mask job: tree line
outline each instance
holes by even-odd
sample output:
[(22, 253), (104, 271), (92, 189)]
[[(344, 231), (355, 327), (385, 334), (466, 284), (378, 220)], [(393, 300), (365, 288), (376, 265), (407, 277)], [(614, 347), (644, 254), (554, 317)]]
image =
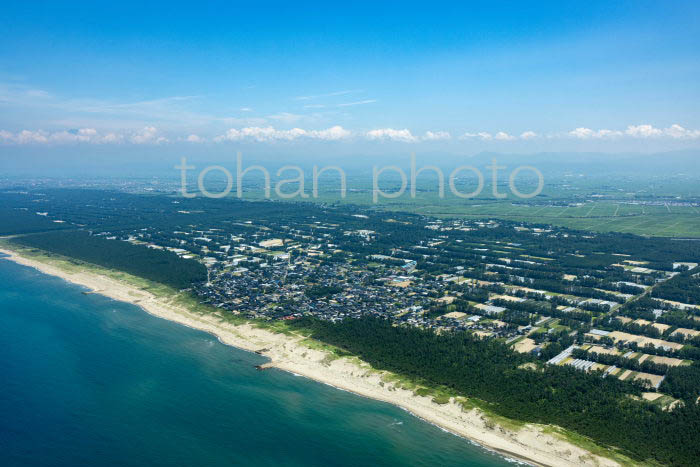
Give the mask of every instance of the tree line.
[(179, 258), (176, 254), (166, 250), (151, 249), (143, 245), (136, 245), (118, 240), (109, 240), (102, 236), (96, 236), (84, 231), (56, 231), (13, 238), (11, 241), (18, 244), (66, 256), (111, 269), (115, 269), (179, 289), (189, 288), (193, 284), (207, 281), (207, 272), (205, 266), (195, 260)]

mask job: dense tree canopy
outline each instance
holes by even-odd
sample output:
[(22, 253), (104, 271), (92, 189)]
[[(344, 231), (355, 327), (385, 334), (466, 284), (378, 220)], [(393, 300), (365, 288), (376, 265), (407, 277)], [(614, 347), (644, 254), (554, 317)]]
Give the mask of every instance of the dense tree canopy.
[(122, 271), (179, 289), (188, 288), (194, 283), (206, 281), (207, 275), (206, 268), (197, 261), (179, 258), (176, 254), (169, 251), (151, 249), (141, 245), (135, 245), (117, 240), (109, 240), (100, 236), (94, 236), (84, 231), (58, 231), (47, 233), (29, 235), (12, 239), (16, 243), (81, 260), (101, 266)]
[(547, 366), (538, 370), (523, 369), (522, 364), (530, 361), (531, 357), (515, 353), (503, 344), (494, 340), (484, 340), (464, 332), (437, 334), (433, 331), (404, 326), (396, 326), (382, 319), (367, 317), (360, 319), (349, 319), (336, 323), (306, 318), (296, 321), (296, 326), (310, 330), (314, 338), (335, 345), (360, 357), (375, 367), (406, 375), (436, 386), (447, 386), (466, 396), (478, 398), (490, 403), (493, 410), (501, 415), (532, 422), (555, 424), (589, 436), (602, 444), (619, 446), (636, 459), (653, 459), (671, 465), (696, 465), (700, 455), (700, 408), (694, 403), (687, 403), (671, 412), (666, 412), (650, 404), (630, 398), (629, 393), (639, 394), (640, 390), (629, 383), (579, 371), (569, 367)]

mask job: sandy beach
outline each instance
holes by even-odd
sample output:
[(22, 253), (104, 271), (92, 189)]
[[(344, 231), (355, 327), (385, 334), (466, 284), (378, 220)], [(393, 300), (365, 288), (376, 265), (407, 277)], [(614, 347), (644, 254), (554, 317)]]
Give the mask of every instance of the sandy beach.
[(306, 345), (303, 338), (276, 333), (247, 324), (235, 325), (223, 321), (215, 314), (203, 315), (194, 313), (172, 303), (166, 297), (159, 297), (129, 284), (92, 271), (75, 272), (1, 248), (0, 252), (9, 256), (4, 258), (79, 285), (115, 300), (136, 304), (152, 315), (214, 334), (223, 343), (249, 351), (259, 351), (271, 361), (264, 366), (279, 368), (359, 395), (393, 404), (452, 433), (513, 458), (537, 465), (558, 466), (613, 466), (621, 464), (613, 460), (595, 455), (545, 430), (542, 426), (526, 425), (517, 431), (494, 424), (478, 409), (464, 410), (462, 406), (452, 400), (446, 404), (437, 404), (429, 397), (416, 396), (412, 391), (395, 386), (385, 372), (373, 370), (370, 366), (348, 358), (331, 358), (329, 353)]

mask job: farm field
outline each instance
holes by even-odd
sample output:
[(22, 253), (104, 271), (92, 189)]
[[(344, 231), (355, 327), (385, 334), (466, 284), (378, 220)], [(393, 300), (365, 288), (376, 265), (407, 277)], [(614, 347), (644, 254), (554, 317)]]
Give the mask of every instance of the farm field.
[(584, 203), (580, 206), (550, 206), (519, 204), (504, 202), (479, 203), (464, 205), (446, 203), (438, 205), (412, 205), (405, 205), (406, 209), (417, 213), (442, 217), (483, 218), (494, 218), (515, 221), (550, 224), (575, 229), (605, 232), (610, 231), (652, 236), (700, 238), (700, 211), (694, 206), (643, 205), (619, 203), (605, 201)]
[[(658, 205), (634, 204), (624, 200), (578, 201), (565, 199), (531, 202), (515, 202), (511, 200), (475, 199), (465, 200), (447, 196), (441, 200), (435, 193), (424, 193), (414, 199), (407, 195), (392, 199), (382, 199), (375, 205), (377, 209), (414, 213), (443, 218), (484, 219), (500, 219), (519, 222), (546, 224), (568, 228), (601, 232), (616, 232), (650, 236), (682, 238), (700, 238), (700, 206), (664, 204)], [(342, 204), (371, 205), (371, 196), (366, 192), (348, 192), (346, 199), (340, 200), (337, 194), (321, 193), (318, 199), (308, 198), (306, 201), (328, 204)], [(253, 200), (259, 197), (246, 196)]]
[[(700, 194), (698, 180), (658, 179), (651, 189), (648, 181), (600, 179), (567, 183), (560, 178), (545, 186), (541, 194), (531, 199), (515, 198), (508, 188), (499, 183), (498, 192), (509, 196), (503, 200), (492, 197), (492, 184), (486, 183), (478, 197), (466, 199), (457, 197), (446, 187), (444, 197), (440, 197), (433, 181), (418, 180), (414, 198), (407, 187), (399, 197), (390, 197), (401, 191), (401, 181), (391, 179), (385, 180), (379, 185), (385, 196), (379, 195), (377, 202), (373, 201), (373, 188), (366, 177), (355, 175), (348, 178), (346, 196), (341, 198), (339, 180), (326, 179), (321, 182), (316, 196), (284, 198), (273, 192), (270, 198), (279, 201), (296, 202), (300, 201), (334, 205), (373, 206), (377, 209), (413, 213), (446, 218), (479, 219), (500, 219), (518, 222), (545, 224), (581, 230), (629, 233), (638, 235), (683, 238), (700, 238)], [(252, 179), (246, 182), (243, 198), (251, 200), (263, 200), (262, 180)], [(473, 183), (458, 186), (461, 193), (473, 190)], [(525, 193), (532, 192), (532, 185), (519, 186)], [(305, 186), (308, 193), (313, 182), (307, 180)]]
[[(548, 199), (524, 200), (483, 198), (461, 199), (447, 193), (444, 198), (439, 198), (436, 192), (424, 191), (417, 194), (416, 198), (411, 198), (408, 193), (396, 198), (380, 198), (375, 208), (384, 210), (406, 212), (446, 218), (481, 219), (488, 218), (531, 223), (546, 224), (575, 229), (602, 232), (618, 232), (649, 236), (684, 238), (700, 238), (700, 207), (690, 204), (675, 204), (671, 201), (655, 201), (660, 204), (642, 204), (630, 198), (607, 195), (607, 199), (597, 199), (586, 194), (573, 196), (557, 191)], [(372, 197), (369, 188), (355, 191), (349, 190), (345, 199), (341, 199), (337, 192), (321, 191), (318, 198), (306, 198), (305, 201), (327, 204), (337, 204), (372, 205)], [(245, 198), (255, 199), (260, 198), (252, 193)], [(691, 197), (694, 205), (697, 197)], [(391, 192), (392, 188), (386, 188), (387, 192)]]

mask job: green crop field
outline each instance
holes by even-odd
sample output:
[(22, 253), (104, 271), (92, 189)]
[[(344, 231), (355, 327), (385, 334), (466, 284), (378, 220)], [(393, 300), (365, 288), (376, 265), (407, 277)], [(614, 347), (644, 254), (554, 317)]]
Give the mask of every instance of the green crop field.
[(495, 202), (487, 204), (461, 205), (450, 204), (438, 205), (417, 205), (410, 211), (444, 217), (462, 217), (477, 218), (488, 217), (519, 221), (549, 224), (584, 230), (625, 232), (643, 235), (677, 237), (700, 237), (700, 215), (694, 206), (647, 206), (620, 204), (612, 202), (593, 202), (585, 203), (581, 206), (560, 206), (514, 205), (508, 202)]
[[(588, 201), (566, 205), (545, 205), (540, 201), (536, 203), (515, 203), (510, 200), (464, 200), (448, 197), (441, 199), (432, 193), (424, 193), (413, 200), (407, 195), (394, 199), (382, 199), (376, 205), (378, 209), (424, 214), (438, 217), (473, 218), (491, 218), (554, 225), (583, 230), (620, 232), (651, 236), (700, 238), (700, 213), (699, 208), (692, 206), (652, 205), (633, 204), (615, 201)], [(349, 193), (343, 201), (336, 195), (330, 196), (321, 194), (318, 199), (305, 199), (314, 202), (368, 205), (371, 200), (370, 195), (363, 193)]]
[[(304, 201), (329, 204), (375, 205), (377, 209), (416, 213), (441, 217), (472, 218), (491, 218), (554, 225), (584, 230), (620, 232), (651, 236), (700, 238), (700, 207), (692, 205), (700, 203), (700, 193), (696, 180), (658, 180), (653, 191), (648, 184), (637, 181), (584, 180), (569, 184), (556, 180), (546, 186), (540, 197), (529, 199), (514, 198), (507, 187), (499, 183), (498, 189), (499, 193), (510, 194), (507, 199), (495, 199), (492, 195), (492, 187), (488, 180), (478, 198), (464, 199), (455, 196), (446, 188), (444, 197), (440, 197), (433, 183), (418, 181), (416, 197), (412, 197), (408, 188), (400, 197), (392, 198), (379, 196), (377, 204), (373, 203), (372, 186), (365, 178), (348, 179), (348, 188), (345, 198), (341, 198), (338, 181), (326, 181), (320, 184), (318, 197), (293, 198), (288, 201)], [(263, 199), (261, 186), (252, 185), (250, 189), (245, 190), (244, 199)], [(387, 194), (400, 190), (400, 181), (392, 180), (380, 186)], [(464, 193), (474, 188), (465, 185), (459, 188)], [(524, 192), (532, 192), (532, 186), (521, 187)], [(278, 198), (273, 191), (272, 199)]]

